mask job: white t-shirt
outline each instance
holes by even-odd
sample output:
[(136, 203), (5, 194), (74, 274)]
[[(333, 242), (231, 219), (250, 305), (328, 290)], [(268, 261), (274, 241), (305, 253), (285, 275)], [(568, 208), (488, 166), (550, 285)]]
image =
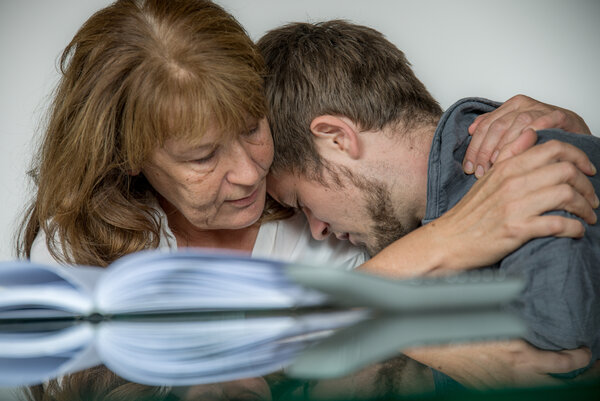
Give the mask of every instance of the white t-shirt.
[[(268, 258), (332, 267), (338, 267), (350, 270), (365, 262), (368, 258), (367, 254), (359, 248), (354, 247), (348, 241), (340, 241), (331, 235), (327, 240), (321, 241), (314, 240), (311, 235), (309, 225), (303, 215), (299, 214), (288, 219), (263, 223), (260, 227), (252, 253), (252, 257)], [(46, 245), (46, 234), (40, 230), (32, 245), (30, 261), (45, 264), (58, 264), (49, 251)], [(177, 250), (176, 238), (168, 225), (166, 214), (158, 205), (156, 209), (160, 216), (162, 228), (160, 239), (159, 248), (166, 250)]]

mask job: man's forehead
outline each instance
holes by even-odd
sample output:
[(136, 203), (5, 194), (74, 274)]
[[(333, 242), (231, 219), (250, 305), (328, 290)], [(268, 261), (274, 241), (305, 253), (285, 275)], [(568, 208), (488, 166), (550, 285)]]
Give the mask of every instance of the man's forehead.
[(294, 207), (296, 196), (296, 180), (299, 179), (291, 173), (284, 173), (280, 172), (278, 173), (270, 173), (267, 180), (267, 190), (274, 199), (281, 204), (287, 206)]

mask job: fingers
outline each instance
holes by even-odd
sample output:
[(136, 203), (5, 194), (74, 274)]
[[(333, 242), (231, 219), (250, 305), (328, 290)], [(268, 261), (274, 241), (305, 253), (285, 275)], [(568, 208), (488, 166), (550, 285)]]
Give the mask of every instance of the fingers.
[[(519, 160), (513, 164), (522, 170), (520, 171), (528, 171), (546, 164), (563, 161), (571, 162), (580, 170), (587, 175), (596, 175), (596, 167), (592, 164), (587, 156), (583, 151), (572, 145), (555, 140), (552, 140), (526, 150), (514, 158)], [(502, 151), (498, 157), (497, 164), (501, 161), (507, 162), (507, 159), (519, 152), (519, 147), (525, 147), (535, 133), (528, 130), (528, 137), (518, 140), (524, 143), (518, 142), (513, 147)]]
[[(501, 142), (506, 134), (512, 119), (511, 112), (503, 116), (496, 115), (497, 118), (490, 123), (486, 120), (476, 125), (476, 128), (472, 135), (471, 141), (467, 149), (463, 163), (465, 172), (469, 174), (474, 173), (479, 179), (488, 170), (491, 165), (495, 150), (499, 148), (498, 144)], [(510, 138), (511, 142), (517, 135)]]
[(588, 366), (591, 360), (592, 354), (588, 347), (581, 347), (576, 349), (556, 351), (542, 350), (537, 348), (522, 340), (510, 340), (500, 344), (504, 347), (504, 353), (513, 354), (515, 367), (522, 367), (529, 373), (537, 372), (539, 374), (545, 375), (551, 373), (567, 373)]
[(527, 241), (533, 238), (551, 236), (580, 238), (584, 233), (584, 226), (579, 220), (557, 215), (543, 215), (543, 213), (555, 210), (565, 210), (581, 218), (589, 224), (595, 224), (597, 220), (596, 214), (587, 199), (568, 184), (558, 184), (539, 188), (531, 188), (519, 192), (526, 192), (522, 197), (514, 193), (515, 199), (496, 207), (503, 208), (502, 215), (506, 216), (501, 223), (508, 238), (518, 238), (523, 241)]
[(588, 369), (584, 372), (573, 379), (570, 380), (573, 382), (581, 382), (590, 381), (594, 380), (597, 383), (600, 378), (600, 360), (597, 360), (592, 367)]
[[(596, 224), (597, 218), (593, 208), (598, 206), (594, 205), (572, 186), (565, 184), (555, 184), (555, 185), (542, 188), (517, 201), (518, 202), (527, 202), (527, 206), (522, 206), (523, 210), (534, 216), (542, 214), (549, 211), (558, 210), (564, 210), (581, 218), (589, 224)], [(549, 233), (546, 235), (557, 235), (560, 233)]]
[(523, 237), (525, 241), (535, 238), (553, 236), (557, 237), (580, 238), (584, 235), (585, 229), (582, 223), (578, 220), (566, 217), (553, 215), (545, 215), (530, 219), (527, 224), (522, 227), (523, 229), (520, 233)]
[(508, 100), (494, 111), (478, 116), (468, 128), (469, 133), (473, 136), (472, 140), (467, 150), (463, 164), (465, 172), (468, 174), (475, 173), (479, 177), (477, 172), (482, 173), (488, 170), (491, 161), (496, 150), (500, 148), (499, 143), (508, 143), (517, 136), (512, 132), (510, 140), (503, 138), (507, 130), (515, 119), (515, 112), (533, 107), (539, 103), (523, 95), (517, 95)]
[[(500, 140), (495, 144), (494, 150), (489, 150), (497, 154), (503, 147), (518, 138), (527, 128), (531, 128), (531, 123), (541, 114), (536, 111), (530, 111), (528, 112), (514, 112), (504, 118), (510, 119), (509, 120), (510, 127), (500, 136)], [(491, 163), (495, 163), (495, 159), (492, 155)], [(493, 129), (493, 125), (492, 127), (489, 129)]]
[(486, 113), (487, 114), (479, 115), (468, 128), (468, 131), (470, 135), (473, 135), (477, 130), (481, 122), (486, 118), (488, 114)]
[(482, 143), (485, 138), (485, 135), (474, 135), (471, 140), (467, 149), (463, 163), (463, 169), (467, 174), (471, 174), (475, 173), (477, 156)]
[(476, 163), (483, 168), (483, 172), (487, 171), (494, 162), (500, 150), (504, 145), (513, 141), (519, 137), (524, 129), (533, 121), (533, 113), (519, 113), (513, 112), (494, 122), (490, 125), (489, 130), (479, 150)]
[(542, 129), (559, 128), (567, 131), (586, 134), (591, 134), (583, 119), (574, 112), (541, 102), (523, 95), (516, 95), (507, 101), (494, 111), (478, 116), (470, 126), (468, 130), (472, 137), (463, 162), (463, 169), (468, 174), (474, 173), (479, 178), (487, 171), (496, 160), (503, 147), (516, 139), (527, 129), (541, 130)]
[(541, 103), (525, 95), (516, 95), (509, 99), (494, 111), (478, 116), (471, 125), (468, 130), (471, 135), (478, 133), (476, 132), (484, 133), (488, 131), (490, 125), (496, 120), (501, 118), (507, 114), (519, 110), (531, 109), (533, 107)]
[(567, 373), (585, 367), (589, 364), (591, 357), (591, 351), (587, 348), (583, 347), (578, 349), (558, 351), (540, 351), (536, 357), (536, 369), (542, 373)]
[(499, 151), (495, 157), (493, 162), (496, 163), (507, 159), (520, 154), (524, 152), (528, 149), (535, 145), (537, 141), (537, 133), (533, 130), (529, 129), (524, 131), (522, 135), (518, 136), (515, 140), (503, 147), (501, 151)]
[[(548, 113), (540, 111), (514, 112), (508, 113), (494, 121), (489, 126), (487, 134), (481, 136), (485, 138), (479, 140), (480, 144), (477, 152), (475, 165), (480, 166), (483, 173), (489, 170), (492, 164), (497, 161), (497, 157), (505, 145), (514, 141), (528, 130), (539, 130), (553, 128), (558, 128), (565, 129), (565, 124), (567, 120), (566, 115), (562, 110), (555, 110)], [(522, 151), (534, 145), (532, 144), (525, 148), (521, 148)]]
[(545, 113), (530, 123), (527, 127), (537, 130), (547, 129), (554, 128), (558, 128), (566, 130), (568, 129), (567, 122), (567, 114), (562, 110), (558, 109), (549, 113)]
[[(527, 164), (536, 160), (515, 158), (511, 160), (513, 166), (521, 160), (521, 173), (513, 176), (511, 172), (500, 171), (500, 175), (505, 181), (500, 189), (505, 193), (510, 194), (518, 205), (509, 204), (510, 207), (525, 211), (531, 215), (537, 215), (554, 210), (565, 210), (580, 217), (589, 224), (595, 224), (597, 217), (593, 209), (598, 207), (600, 203), (590, 180), (570, 162), (560, 162), (543, 165), (539, 167), (528, 168)], [(499, 170), (504, 169), (509, 170), (510, 166), (506, 164), (499, 166)]]

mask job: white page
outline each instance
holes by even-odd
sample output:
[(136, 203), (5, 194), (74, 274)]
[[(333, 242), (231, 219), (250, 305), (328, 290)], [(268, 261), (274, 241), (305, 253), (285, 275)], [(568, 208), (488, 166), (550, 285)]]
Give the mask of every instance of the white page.
[(93, 341), (94, 336), (94, 332), (90, 324), (85, 323), (81, 323), (59, 330), (44, 332), (10, 332), (0, 331), (0, 357), (20, 357), (25, 358), (49, 356), (56, 355), (82, 348), (86, 346)]
[(285, 308), (296, 306), (323, 304), (326, 298), (322, 293), (306, 289), (292, 282), (285, 273), (280, 262), (219, 254), (215, 255), (190, 251), (173, 253), (144, 252), (124, 258), (108, 268), (109, 272), (101, 280), (96, 293), (96, 302), (100, 311), (114, 313), (178, 310), (223, 309)]
[[(60, 311), (71, 312), (75, 315), (86, 314), (93, 309), (92, 300), (88, 295), (63, 282), (57, 282), (50, 285), (42, 286), (38, 285), (32, 286), (16, 286), (8, 288), (0, 289), (0, 319), (18, 315), (18, 309), (24, 309), (26, 317), (45, 317), (54, 316), (53, 311), (57, 311), (60, 315)], [(33, 311), (38, 310), (38, 315)]]
[(93, 325), (85, 321), (75, 326), (62, 330), (53, 331), (45, 333), (22, 333), (19, 337), (11, 338), (10, 333), (1, 333), (0, 338), (0, 386), (19, 386), (39, 384), (65, 374), (74, 372), (100, 364), (101, 362), (95, 350), (95, 330)]
[(83, 267), (72, 268), (34, 264), (24, 261), (0, 262), (0, 318), (13, 318), (18, 317), (18, 311), (22, 309), (26, 318), (53, 316), (51, 311), (56, 310), (58, 316), (64, 316), (66, 311), (76, 315), (88, 314), (93, 308), (91, 292), (102, 271), (98, 269)]
[(121, 376), (130, 380), (151, 385), (191, 385), (237, 379), (269, 373), (288, 365), (294, 356), (310, 342), (306, 334), (346, 327), (366, 317), (365, 311), (308, 314), (296, 317), (286, 316), (241, 319), (173, 322), (138, 322), (112, 321), (103, 323), (99, 329), (97, 345), (99, 353), (107, 366)]

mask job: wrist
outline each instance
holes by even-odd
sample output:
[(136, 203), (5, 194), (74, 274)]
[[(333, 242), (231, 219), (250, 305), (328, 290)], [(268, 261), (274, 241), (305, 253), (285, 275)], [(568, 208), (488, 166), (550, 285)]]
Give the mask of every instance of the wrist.
[(447, 273), (446, 262), (448, 254), (447, 246), (445, 245), (444, 236), (437, 227), (437, 220), (415, 230), (391, 244), (360, 267), (359, 269), (370, 273), (399, 279), (433, 275)]

